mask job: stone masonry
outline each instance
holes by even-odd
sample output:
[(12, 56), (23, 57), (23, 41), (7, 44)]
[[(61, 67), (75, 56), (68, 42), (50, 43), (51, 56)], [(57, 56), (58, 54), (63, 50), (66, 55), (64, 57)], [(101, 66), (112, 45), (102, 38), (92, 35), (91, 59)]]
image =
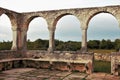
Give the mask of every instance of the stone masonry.
[(112, 53), (111, 56), (111, 73), (115, 75), (120, 75), (120, 52), (115, 52), (117, 53)]
[(84, 8), (65, 9), (59, 10), (40, 11), (32, 12), (20, 13), (10, 10), (2, 8), (0, 8), (0, 15), (5, 14), (9, 17), (11, 22), (13, 34), (13, 41), (12, 48), (10, 49), (15, 50), (20, 50), (25, 51), (27, 49), (26, 44), (27, 33), (29, 26), (29, 24), (34, 18), (39, 17), (43, 17), (46, 21), (48, 25), (49, 37), (49, 45), (48, 50), (49, 52), (53, 52), (55, 48), (54, 42), (54, 38), (56, 27), (56, 25), (59, 19), (64, 16), (67, 15), (73, 15), (77, 17), (81, 24), (82, 36), (82, 44), (81, 53), (83, 53), (87, 52), (87, 31), (89, 22), (91, 19), (91, 18), (100, 13), (108, 13), (114, 16), (118, 21), (119, 24), (120, 22), (120, 7), (119, 5), (117, 6), (110, 6), (100, 7)]
[(7, 54), (7, 50), (6, 53), (0, 53), (1, 54), (2, 54), (1, 58), (0, 59), (0, 70), (3, 71), (15, 68), (31, 68), (42, 69), (40, 68), (46, 69), (57, 70), (64, 71), (73, 72), (71, 71), (86, 72), (87, 74), (91, 74), (93, 71), (93, 58), (94, 58), (92, 53), (84, 54), (63, 52), (49, 53), (46, 51), (42, 52), (44, 51), (28, 51), (26, 54), (26, 56), (22, 57), (23, 56), (18, 53), (15, 53), (11, 51), (11, 52), (10, 54), (9, 50)]
[[(6, 53), (4, 54), (5, 55), (1, 54), (0, 55), (2, 55), (0, 58), (0, 70), (7, 70), (16, 67), (25, 67), (42, 68), (46, 68), (62, 70), (73, 71), (87, 72), (88, 74), (92, 73), (93, 69), (93, 63), (94, 55), (90, 53), (87, 52), (87, 31), (89, 22), (91, 19), (91, 18), (100, 13), (108, 13), (112, 15), (117, 19), (119, 24), (120, 24), (120, 5), (116, 6), (109, 6), (101, 7), (83, 8), (66, 9), (58, 10), (40, 11), (33, 12), (19, 13), (11, 10), (5, 9), (0, 7), (0, 17), (2, 14), (6, 14), (9, 18), (11, 22), (13, 35), (13, 41), (11, 49), (11, 51), (0, 52), (1, 53)], [(75, 53), (68, 53), (60, 52), (60, 54), (54, 51), (55, 49), (54, 37), (56, 28), (56, 25), (59, 19), (66, 15), (73, 15), (77, 17), (81, 24), (82, 36), (82, 41), (81, 48), (79, 52), (74, 54)], [(27, 50), (27, 44), (26, 46), (27, 38), (27, 30), (28, 32), (30, 22), (37, 17), (43, 17), (46, 21), (48, 25), (49, 37), (49, 44), (48, 51), (45, 52), (47, 53), (37, 54), (35, 55), (33, 51), (32, 54), (28, 51)], [(119, 54), (115, 54), (111, 55), (111, 72), (114, 74), (118, 75), (118, 70), (120, 66), (119, 59), (120, 58)], [(21, 63), (22, 65), (22, 66), (20, 65)], [(4, 56), (6, 55), (7, 57)], [(38, 65), (39, 63), (39, 67)], [(8, 54), (9, 53), (11, 54)]]

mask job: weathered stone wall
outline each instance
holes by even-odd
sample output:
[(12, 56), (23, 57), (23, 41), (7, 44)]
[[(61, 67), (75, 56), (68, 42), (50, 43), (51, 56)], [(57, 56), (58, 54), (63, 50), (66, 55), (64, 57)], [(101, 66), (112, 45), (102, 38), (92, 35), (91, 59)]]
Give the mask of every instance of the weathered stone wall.
[(111, 61), (111, 73), (115, 74), (113, 75), (118, 75), (118, 71), (120, 64), (120, 53), (111, 53), (113, 54), (105, 53), (107, 54), (100, 53), (96, 53), (92, 54), (94, 53), (80, 54), (79, 52), (73, 51), (56, 51), (53, 53), (49, 53), (48, 51), (32, 50), (26, 52), (28, 53), (22, 53), (22, 54), (16, 51), (9, 51), (5, 50), (7, 51), (0, 51), (0, 70), (6, 70), (14, 68), (25, 67), (40, 68), (44, 68), (55, 69), (65, 71), (77, 71), (91, 73), (93, 70), (93, 65), (94, 60), (109, 61)]
[[(27, 55), (23, 53), (22, 54), (21, 56), (21, 53), (20, 53), (16, 51), (6, 50), (4, 51), (0, 51), (0, 59), (4, 59), (17, 58), (21, 57), (22, 55), (26, 56), (28, 58), (37, 58), (42, 57), (48, 54), (46, 54), (47, 52), (49, 55), (48, 51), (34, 50), (29, 50), (27, 53)], [(111, 54), (109, 53), (94, 53), (94, 60), (108, 61), (111, 61)], [(75, 54), (79, 54), (79, 52), (73, 51), (55, 51), (55, 54), (60, 54), (62, 55), (64, 53), (65, 54), (69, 54), (70, 53)], [(64, 56), (63, 55), (63, 57), (64, 57)], [(61, 54), (61, 53), (62, 53), (62, 54)]]
[(21, 56), (21, 54), (19, 52), (10, 50), (2, 50), (4, 51), (0, 51), (0, 60), (5, 59), (20, 58)]
[(111, 61), (111, 53), (94, 53), (94, 60), (98, 60), (105, 61)]
[(120, 52), (116, 52), (118, 53), (112, 53), (111, 56), (111, 73), (115, 75), (119, 75), (120, 74), (119, 69), (120, 71)]
[(87, 71), (87, 73), (92, 73), (93, 69), (93, 60), (94, 58), (93, 53), (80, 54), (79, 52), (71, 51), (56, 51), (53, 53), (49, 53), (45, 51), (41, 51), (37, 50), (38, 51), (32, 50), (34, 51), (28, 51), (26, 54), (28, 58), (32, 58), (44, 61), (49, 61), (50, 65), (49, 63), (47, 67), (50, 66), (51, 63), (53, 69), (54, 68), (60, 70), (65, 70), (69, 71), (67, 70), (74, 71), (78, 71), (82, 72)]
[[(108, 61), (111, 61), (111, 53), (94, 53), (94, 60)], [(29, 50), (27, 53), (27, 57), (37, 57), (35, 58), (43, 56), (44, 54), (42, 53), (47, 53), (47, 51), (33, 50)], [(69, 54), (70, 53), (75, 54), (79, 54), (79, 52), (75, 51), (56, 51), (53, 53), (59, 54), (63, 53), (66, 54), (64, 53)]]
[[(68, 51), (70, 52), (64, 51), (65, 52), (57, 51), (54, 53), (49, 53), (46, 51), (41, 51), (37, 50), (35, 51), (29, 51), (26, 53), (24, 53), (25, 56), (26, 54), (26, 59), (24, 55), (24, 59), (23, 57), (23, 54), (21, 54), (18, 53), (13, 51), (1, 51), (1, 57), (2, 55), (0, 62), (0, 70), (6, 70), (19, 67), (25, 67), (42, 68), (46, 68), (59, 70), (66, 71), (76, 71), (85, 72), (89, 74), (93, 72), (93, 58), (94, 58), (92, 53), (82, 54), (75, 53), (74, 51)], [(7, 58), (4, 58), (5, 57)]]

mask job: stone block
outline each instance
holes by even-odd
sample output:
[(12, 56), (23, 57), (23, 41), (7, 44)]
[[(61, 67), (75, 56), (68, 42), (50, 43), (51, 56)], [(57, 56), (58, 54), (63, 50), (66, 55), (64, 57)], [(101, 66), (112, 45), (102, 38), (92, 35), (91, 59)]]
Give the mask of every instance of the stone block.
[(69, 71), (70, 69), (69, 64), (68, 66), (67, 62), (52, 62), (52, 69), (54, 69), (64, 71)]
[(50, 65), (49, 61), (34, 61), (34, 68), (40, 69), (41, 68), (50, 68), (51, 65)]
[(85, 72), (86, 70), (85, 64), (83, 63), (71, 63), (70, 65), (70, 69), (73, 71)]
[(2, 71), (4, 66), (3, 67), (3, 63), (0, 63), (0, 71)]
[(22, 63), (23, 64), (22, 67), (25, 68), (27, 67), (27, 60), (23, 60)]
[(27, 65), (26, 63), (27, 67), (34, 68), (36, 67), (35, 63), (36, 62), (32, 60), (28, 60), (26, 61)]
[(23, 66), (22, 60), (14, 60), (13, 63), (13, 68), (19, 68)]
[(11, 61), (6, 62), (2, 63), (4, 64), (4, 70), (7, 70), (12, 69), (13, 65), (13, 62)]
[(116, 53), (112, 53), (111, 56), (111, 74), (115, 75), (119, 75), (120, 73), (119, 72), (120, 68), (119, 70), (120, 66), (120, 52)]

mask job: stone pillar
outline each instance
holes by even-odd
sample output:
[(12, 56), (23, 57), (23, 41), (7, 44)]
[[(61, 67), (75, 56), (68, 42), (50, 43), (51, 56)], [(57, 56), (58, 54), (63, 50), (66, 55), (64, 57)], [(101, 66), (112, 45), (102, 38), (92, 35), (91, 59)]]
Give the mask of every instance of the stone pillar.
[(12, 28), (13, 34), (13, 40), (11, 50), (18, 50), (18, 33), (17, 35), (18, 29), (16, 28)]
[(21, 36), (20, 45), (20, 49), (22, 50), (26, 50), (27, 48), (27, 39), (26, 41), (27, 37), (27, 29), (26, 28), (22, 28), (20, 32), (21, 32)]
[(3, 11), (1, 8), (0, 10), (0, 16), (5, 13)]
[(49, 29), (49, 46), (48, 51), (52, 53), (53, 51), (54, 53), (54, 45), (55, 47), (54, 40), (54, 34), (55, 30)]
[(82, 39), (81, 52), (83, 53), (87, 52), (87, 29), (82, 29)]

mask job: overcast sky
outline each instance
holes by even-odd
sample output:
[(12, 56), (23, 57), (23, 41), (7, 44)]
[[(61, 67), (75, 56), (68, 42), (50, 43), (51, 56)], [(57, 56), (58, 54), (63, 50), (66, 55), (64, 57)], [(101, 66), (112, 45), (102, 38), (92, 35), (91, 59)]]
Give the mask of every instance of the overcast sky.
[[(120, 5), (120, 0), (0, 0), (0, 7), (6, 8), (14, 11), (21, 12), (41, 11), (44, 10), (62, 9), (76, 8), (93, 7), (105, 6), (114, 5)], [(117, 38), (120, 38), (120, 26), (119, 28), (118, 23), (116, 19), (116, 18), (109, 14), (105, 13), (101, 13), (93, 17), (90, 21), (88, 31), (88, 40), (99, 39), (111, 39), (113, 40)], [(80, 23), (78, 19), (74, 16), (68, 15), (63, 17), (58, 21), (55, 36), (55, 38), (60, 40), (69, 41), (67, 40), (81, 41), (81, 34)], [(30, 23), (28, 33), (28, 39), (33, 40), (40, 38), (44, 39), (48, 39), (49, 38), (48, 35), (47, 25), (46, 21), (42, 18), (36, 18)], [(6, 15), (2, 15), (0, 18), (0, 41), (7, 40), (12, 40), (12, 36), (11, 25), (9, 19)]]

